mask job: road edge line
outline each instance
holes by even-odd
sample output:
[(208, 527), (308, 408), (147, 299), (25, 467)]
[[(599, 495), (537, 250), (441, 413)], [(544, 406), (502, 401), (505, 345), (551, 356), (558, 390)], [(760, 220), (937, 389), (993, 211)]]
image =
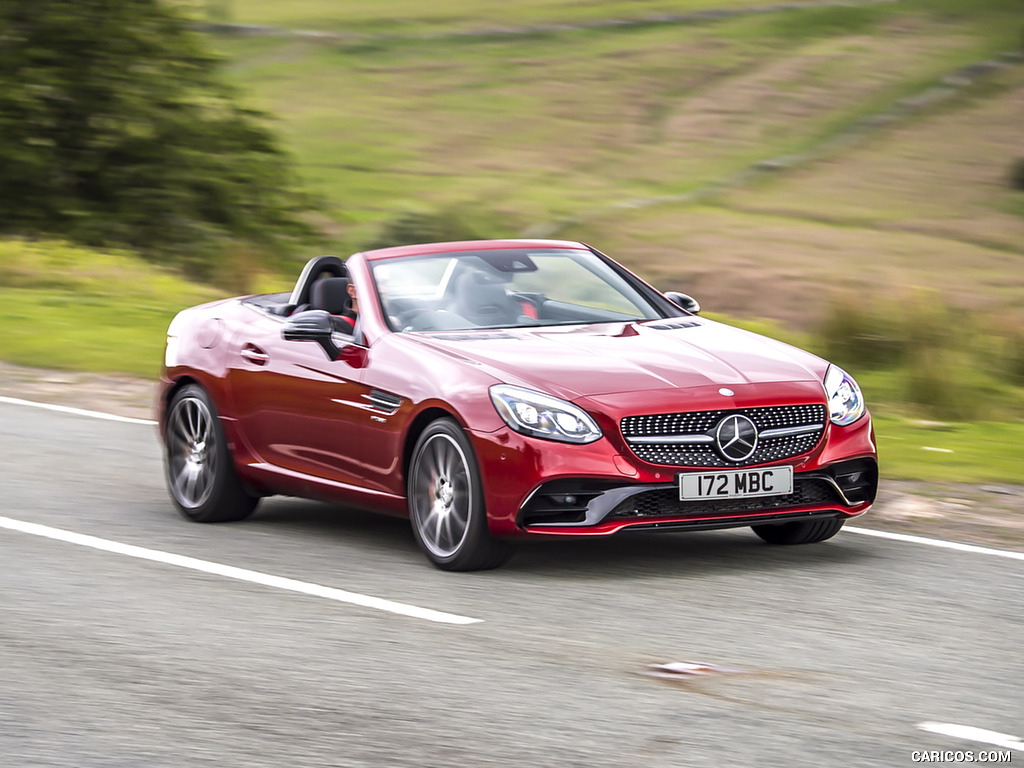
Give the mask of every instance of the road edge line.
[(460, 625), (482, 623), (483, 620), (434, 610), (316, 584), (273, 575), (162, 551), (150, 549), (56, 528), (0, 516), (0, 528), (56, 540), (113, 553), (276, 588), (433, 622)]
[(998, 549), (963, 543), (879, 530), (846, 526), (843, 531), (903, 542), (920, 544), (976, 554), (982, 554), (1024, 561), (1024, 553)]
[(983, 743), (1009, 750), (1015, 750), (1024, 751), (1024, 742), (1018, 737), (1012, 735), (981, 728), (950, 723), (930, 722), (917, 723), (919, 729), (928, 732), (976, 742)]
[(46, 410), (83, 416), (104, 420), (152, 426), (158, 423), (153, 420), (135, 418), (66, 406), (59, 405), (4, 396), (0, 396), (0, 404), (7, 404), (34, 407)]

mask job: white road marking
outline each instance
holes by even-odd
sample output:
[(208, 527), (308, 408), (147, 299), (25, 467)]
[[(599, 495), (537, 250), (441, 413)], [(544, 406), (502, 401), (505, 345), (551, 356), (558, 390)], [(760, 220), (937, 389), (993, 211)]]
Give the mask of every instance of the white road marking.
[(320, 585), (272, 575), (152, 549), (145, 548), (0, 516), (0, 527), (19, 532), (48, 538), (100, 550), (276, 588), (319, 597), (434, 622), (462, 625), (481, 623), (482, 620), (438, 611)]
[(1002, 557), (1024, 561), (1024, 553), (1003, 550), (956, 542), (878, 530), (853, 527), (844, 527), (843, 531), (893, 540), (903, 542), (921, 544), (977, 554), (982, 554)]
[(988, 744), (1006, 749), (1014, 749), (1024, 751), (1024, 742), (1018, 737), (975, 727), (948, 723), (928, 722), (918, 723), (918, 728), (925, 731)]
[(26, 400), (4, 396), (0, 396), (0, 403), (33, 407), (42, 409), (111, 421), (154, 426), (158, 422), (151, 420), (134, 418), (65, 406)]

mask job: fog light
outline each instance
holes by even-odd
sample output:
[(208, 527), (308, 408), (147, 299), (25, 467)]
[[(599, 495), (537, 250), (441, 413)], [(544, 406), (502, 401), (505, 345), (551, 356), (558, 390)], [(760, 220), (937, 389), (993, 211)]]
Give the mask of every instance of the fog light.
[(847, 488), (855, 486), (860, 482), (863, 474), (862, 472), (853, 473), (839, 476), (838, 475), (837, 480), (842, 487)]

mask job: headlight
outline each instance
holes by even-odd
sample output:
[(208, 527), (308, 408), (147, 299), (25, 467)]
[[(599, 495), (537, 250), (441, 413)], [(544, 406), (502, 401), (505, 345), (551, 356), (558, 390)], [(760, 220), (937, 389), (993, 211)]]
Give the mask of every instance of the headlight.
[(601, 430), (594, 420), (582, 409), (566, 401), (534, 391), (507, 385), (495, 385), (490, 388), (491, 399), (500, 416), (513, 430), (529, 436), (565, 442), (585, 444), (602, 438)]
[(837, 425), (843, 426), (851, 424), (863, 416), (865, 411), (864, 401), (860, 388), (852, 377), (836, 365), (830, 365), (824, 380), (824, 386), (828, 400), (831, 422)]

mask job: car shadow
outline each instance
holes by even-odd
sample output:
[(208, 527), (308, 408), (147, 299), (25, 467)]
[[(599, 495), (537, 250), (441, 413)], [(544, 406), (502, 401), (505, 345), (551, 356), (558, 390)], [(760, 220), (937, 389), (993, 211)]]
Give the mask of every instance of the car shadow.
[[(581, 539), (545, 539), (516, 541), (514, 557), (500, 570), (477, 574), (482, 577), (497, 578), (512, 574), (586, 579), (614, 577), (620, 579), (670, 575), (683, 576), (714, 572), (821, 570), (885, 558), (867, 539), (841, 534), (825, 543), (803, 546), (775, 546), (764, 543), (748, 527), (723, 531), (677, 532), (624, 532), (608, 537)], [(329, 540), (394, 557), (396, 562), (427, 562), (415, 543), (408, 520), (328, 503), (289, 498), (276, 498), (265, 501), (256, 514), (243, 525), (320, 540)]]
[(507, 568), (513, 571), (564, 578), (595, 578), (613, 573), (619, 578), (641, 578), (654, 574), (682, 576), (715, 572), (822, 570), (868, 561), (880, 556), (862, 541), (853, 541), (841, 535), (829, 541), (809, 546), (774, 546), (765, 543), (746, 527), (722, 531), (678, 532), (623, 532), (607, 538), (578, 540), (524, 542)]

